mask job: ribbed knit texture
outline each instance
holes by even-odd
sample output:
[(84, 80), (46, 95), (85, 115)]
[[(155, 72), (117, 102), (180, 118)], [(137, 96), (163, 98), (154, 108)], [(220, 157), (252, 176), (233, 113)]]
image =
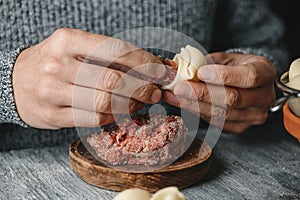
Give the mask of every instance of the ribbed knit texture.
[[(284, 30), (279, 20), (273, 16), (267, 7), (267, 1), (261, 0), (230, 0), (226, 1), (218, 0), (149, 0), (145, 1), (135, 0), (45, 0), (41, 1), (35, 0), (8, 1), (0, 0), (0, 92), (1, 96), (0, 105), (0, 122), (10, 124), (0, 125), (0, 149), (21, 148), (33, 146), (43, 146), (71, 142), (76, 136), (74, 129), (64, 129), (59, 131), (41, 130), (30, 128), (24, 128), (12, 124), (17, 124), (24, 125), (17, 115), (12, 94), (11, 81), (12, 67), (17, 57), (18, 48), (25, 44), (33, 45), (39, 43), (60, 27), (78, 28), (92, 32), (111, 36), (120, 32), (135, 28), (148, 27), (157, 27), (166, 28), (178, 31), (189, 36), (201, 44), (208, 52), (215, 51), (229, 51), (259, 54), (269, 57), (278, 68), (278, 72), (282, 70), (281, 66), (286, 66), (287, 59), (286, 54), (279, 42)], [(133, 41), (137, 39), (143, 40), (146, 36), (138, 38), (132, 38)], [(165, 43), (171, 43), (170, 39), (166, 38)]]
[(17, 57), (22, 50), (26, 48), (26, 46), (21, 46), (14, 51), (6, 52), (2, 52), (0, 55), (0, 66), (4, 66), (3, 67), (0, 71), (1, 84), (0, 97), (0, 116), (2, 116), (0, 119), (0, 123), (3, 122), (10, 121), (22, 126), (27, 127), (25, 123), (21, 120), (17, 112), (15, 104), (13, 100), (14, 98), (12, 82), (11, 80), (13, 69), (14, 64), (17, 58)]

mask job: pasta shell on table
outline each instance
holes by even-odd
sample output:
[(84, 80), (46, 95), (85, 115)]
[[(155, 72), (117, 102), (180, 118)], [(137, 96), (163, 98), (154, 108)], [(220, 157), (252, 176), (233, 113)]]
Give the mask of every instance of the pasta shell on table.
[(127, 189), (119, 193), (113, 200), (150, 200), (151, 196), (150, 193), (144, 190), (136, 188), (130, 188), (132, 189)]
[(181, 193), (177, 187), (167, 187), (158, 191), (154, 194), (150, 200), (186, 200), (185, 196)]

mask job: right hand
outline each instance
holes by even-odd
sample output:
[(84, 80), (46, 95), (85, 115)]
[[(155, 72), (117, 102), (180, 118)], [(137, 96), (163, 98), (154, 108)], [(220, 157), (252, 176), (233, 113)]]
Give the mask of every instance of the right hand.
[[(94, 34), (75, 29), (67, 29), (63, 28), (56, 31), (48, 38), (36, 45), (21, 52), (16, 61), (13, 72), (13, 84), (14, 94), (17, 110), (22, 120), (32, 127), (48, 129), (55, 129), (78, 126), (91, 127), (108, 124), (114, 121), (114, 114), (120, 114), (137, 111), (142, 108), (144, 103), (155, 103), (159, 101), (161, 97), (161, 92), (155, 85), (127, 74), (123, 71), (99, 66), (94, 63), (83, 62), (80, 58), (84, 57), (104, 63), (104, 62), (113, 63), (119, 66), (125, 66), (130, 69), (143, 65), (138, 71), (149, 76), (155, 77), (164, 75), (165, 70), (158, 59), (155, 56), (128, 43), (121, 40), (112, 38), (102, 35)], [(118, 93), (113, 97), (113, 101), (114, 108), (112, 108), (112, 93)]]

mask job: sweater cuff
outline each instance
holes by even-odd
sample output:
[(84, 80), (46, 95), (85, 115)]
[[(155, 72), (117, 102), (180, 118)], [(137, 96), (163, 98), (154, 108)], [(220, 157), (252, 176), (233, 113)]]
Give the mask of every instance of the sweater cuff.
[(29, 47), (29, 45), (24, 45), (12, 51), (8, 52), (1, 52), (0, 50), (0, 123), (12, 123), (17, 124), (24, 127), (28, 127), (28, 125), (23, 121), (21, 119), (18, 113), (16, 108), (13, 90), (12, 81), (12, 74), (15, 62), (18, 56), (21, 52), (23, 50)]

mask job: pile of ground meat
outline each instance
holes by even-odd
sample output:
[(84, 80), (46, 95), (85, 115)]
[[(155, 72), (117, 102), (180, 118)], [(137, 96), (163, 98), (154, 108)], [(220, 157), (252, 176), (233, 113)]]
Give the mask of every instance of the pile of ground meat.
[(151, 117), (143, 115), (136, 115), (130, 118), (126, 118), (119, 123), (118, 123), (107, 130), (103, 129), (100, 133), (96, 133), (87, 138), (87, 141), (94, 150), (97, 156), (102, 160), (113, 165), (124, 165), (128, 164), (133, 165), (144, 165), (148, 166), (156, 165), (160, 165), (172, 162), (183, 154), (185, 149), (185, 141), (187, 130), (181, 117), (172, 115), (171, 116), (151, 115)]

